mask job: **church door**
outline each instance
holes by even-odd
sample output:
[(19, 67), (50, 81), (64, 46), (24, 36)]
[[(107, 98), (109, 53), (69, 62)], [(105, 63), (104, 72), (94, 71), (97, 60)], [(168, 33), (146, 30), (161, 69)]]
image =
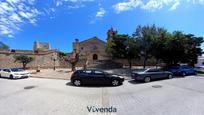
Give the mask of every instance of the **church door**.
[(93, 54), (93, 60), (98, 60), (98, 55), (97, 54)]

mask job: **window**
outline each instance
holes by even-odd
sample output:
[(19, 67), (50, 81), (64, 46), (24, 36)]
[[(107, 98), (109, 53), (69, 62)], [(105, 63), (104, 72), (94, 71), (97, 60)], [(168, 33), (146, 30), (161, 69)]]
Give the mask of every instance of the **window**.
[(104, 73), (101, 71), (95, 71), (94, 73), (99, 75), (103, 75)]
[(160, 72), (160, 70), (158, 69), (152, 69), (148, 70), (148, 72)]
[(90, 74), (93, 72), (90, 70), (86, 70), (88, 71), (83, 71), (83, 73)]
[(2, 71), (6, 72), (10, 72), (10, 70), (9, 69), (5, 69)]
[(11, 70), (11, 71), (16, 72), (21, 72), (25, 70), (18, 68), (14, 68), (12, 69)]
[(85, 49), (83, 48), (85, 47), (81, 47), (81, 50)]

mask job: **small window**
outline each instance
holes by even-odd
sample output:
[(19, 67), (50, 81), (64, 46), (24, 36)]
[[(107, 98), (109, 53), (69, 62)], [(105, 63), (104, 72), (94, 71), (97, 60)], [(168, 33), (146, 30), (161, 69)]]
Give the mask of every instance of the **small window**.
[(82, 71), (87, 74), (91, 74), (93, 72), (89, 70), (85, 71)]
[(105, 74), (101, 71), (96, 71), (93, 73), (97, 74), (101, 74), (99, 75)]
[(152, 69), (148, 70), (148, 72), (160, 72), (160, 70), (158, 69)]
[(85, 47), (81, 47), (81, 50), (85, 49), (83, 48)]
[(9, 72), (11, 71), (9, 69), (5, 69), (2, 71)]

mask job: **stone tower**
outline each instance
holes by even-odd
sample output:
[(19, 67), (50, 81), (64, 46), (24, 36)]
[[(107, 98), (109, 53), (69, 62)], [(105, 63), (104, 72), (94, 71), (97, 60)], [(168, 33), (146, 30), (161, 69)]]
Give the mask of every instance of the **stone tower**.
[(43, 42), (34, 42), (33, 50), (35, 51), (39, 50), (46, 51), (51, 49), (51, 47), (49, 43)]
[(110, 28), (107, 33), (107, 41), (110, 40), (112, 40), (113, 36), (117, 35), (117, 31), (114, 31), (113, 28)]
[(78, 54), (80, 52), (79, 49), (80, 51), (79, 46), (79, 39), (75, 39), (75, 42), (73, 42), (73, 50), (72, 57), (70, 58), (75, 58), (76, 54)]

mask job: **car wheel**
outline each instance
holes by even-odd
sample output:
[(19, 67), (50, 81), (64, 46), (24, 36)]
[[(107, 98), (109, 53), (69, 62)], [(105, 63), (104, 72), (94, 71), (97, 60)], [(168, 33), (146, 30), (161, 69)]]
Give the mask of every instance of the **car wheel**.
[(10, 79), (14, 79), (13, 75), (10, 75), (9, 79), (10, 77)]
[(147, 83), (151, 81), (151, 78), (149, 77), (145, 77), (144, 80), (145, 83)]
[(172, 79), (173, 77), (170, 73), (168, 76), (169, 79)]
[(1, 79), (1, 75), (0, 73), (0, 77)]
[(117, 80), (113, 80), (112, 83), (113, 86), (118, 86), (119, 85), (119, 81)]
[(82, 84), (80, 80), (74, 80), (73, 83), (75, 86), (80, 86)]
[(185, 77), (186, 75), (186, 73), (184, 72), (182, 72), (182, 76)]

